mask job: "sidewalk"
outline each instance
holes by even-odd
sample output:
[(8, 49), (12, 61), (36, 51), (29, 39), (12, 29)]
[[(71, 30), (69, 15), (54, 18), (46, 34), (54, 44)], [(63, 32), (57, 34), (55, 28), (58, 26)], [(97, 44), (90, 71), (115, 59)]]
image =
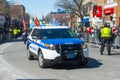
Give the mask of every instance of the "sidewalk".
[[(91, 46), (93, 46), (99, 48), (102, 46), (97, 44), (91, 43), (87, 43)], [(120, 48), (118, 49), (113, 49), (113, 47), (111, 47), (111, 51), (115, 51), (120, 53)]]
[(0, 42), (0, 55), (4, 54), (4, 50), (9, 46), (14, 43), (11, 42), (15, 42), (22, 41), (21, 37), (16, 38), (18, 39), (12, 39), (1, 41)]
[(4, 54), (4, 50), (13, 43), (8, 42), (10, 43), (6, 43), (0, 44), (0, 55)]

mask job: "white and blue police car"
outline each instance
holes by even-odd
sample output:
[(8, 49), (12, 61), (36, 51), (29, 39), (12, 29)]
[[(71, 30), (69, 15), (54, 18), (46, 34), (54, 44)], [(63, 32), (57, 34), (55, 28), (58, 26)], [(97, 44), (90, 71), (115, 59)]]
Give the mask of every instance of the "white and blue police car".
[(72, 31), (72, 29), (66, 26), (45, 26), (41, 27), (34, 27), (31, 32), (29, 36), (28, 35), (27, 48), (28, 51), (27, 54), (29, 60), (32, 60), (36, 58), (38, 59), (38, 63), (41, 68), (44, 68), (53, 64), (58, 63), (66, 63), (68, 60), (68, 62), (73, 61), (77, 62), (79, 66), (80, 65), (86, 65), (88, 62), (88, 55), (89, 53), (87, 44), (82, 39), (78, 38), (76, 34)]

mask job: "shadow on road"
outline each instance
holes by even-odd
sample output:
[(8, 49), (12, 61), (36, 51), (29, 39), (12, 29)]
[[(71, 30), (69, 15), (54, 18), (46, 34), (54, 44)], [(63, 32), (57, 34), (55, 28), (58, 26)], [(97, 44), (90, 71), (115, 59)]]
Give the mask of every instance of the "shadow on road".
[(97, 68), (101, 66), (102, 64), (102, 63), (95, 59), (91, 58), (89, 58), (89, 61), (87, 65), (85, 66), (81, 66), (83, 65), (79, 66), (76, 61), (76, 63), (69, 63), (61, 64), (57, 64), (51, 67), (53, 69), (64, 69), (68, 70), (77, 69), (90, 68)]

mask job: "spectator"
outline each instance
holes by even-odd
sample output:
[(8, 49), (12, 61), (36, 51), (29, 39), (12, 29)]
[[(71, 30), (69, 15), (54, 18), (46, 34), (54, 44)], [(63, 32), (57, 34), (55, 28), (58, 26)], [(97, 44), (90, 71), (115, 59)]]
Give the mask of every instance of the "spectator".
[(83, 27), (83, 38), (87, 43), (89, 40), (89, 34), (86, 27)]
[(14, 38), (17, 38), (17, 33), (18, 35), (17, 31), (18, 33), (17, 28), (14, 28), (13, 31)]
[(3, 39), (3, 32), (4, 32), (3, 28), (0, 28), (0, 41), (4, 40)]
[(81, 28), (83, 27), (79, 28), (78, 33), (77, 32), (78, 37), (83, 38), (83, 28)]
[(116, 32), (116, 36), (115, 41), (114, 44), (115, 42), (114, 48), (116, 49), (120, 48), (120, 26), (118, 26)]
[(92, 27), (88, 27), (87, 29), (89, 34), (89, 42), (92, 42)]

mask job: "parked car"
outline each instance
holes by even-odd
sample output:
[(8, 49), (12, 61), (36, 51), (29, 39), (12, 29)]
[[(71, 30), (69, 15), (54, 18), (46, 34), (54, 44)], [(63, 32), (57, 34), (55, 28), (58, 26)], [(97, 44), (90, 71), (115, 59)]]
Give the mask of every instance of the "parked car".
[(38, 59), (38, 63), (41, 68), (44, 68), (51, 65), (58, 63), (65, 63), (69, 61), (69, 62), (72, 61), (77, 61), (78, 65), (86, 65), (88, 62), (88, 55), (89, 53), (87, 44), (82, 40), (79, 38), (77, 36), (72, 30), (72, 29), (66, 26), (45, 26), (43, 27), (34, 27), (31, 32), (29, 36), (28, 37), (27, 44), (27, 48), (28, 52), (27, 55), (29, 60), (32, 60), (36, 58)]

